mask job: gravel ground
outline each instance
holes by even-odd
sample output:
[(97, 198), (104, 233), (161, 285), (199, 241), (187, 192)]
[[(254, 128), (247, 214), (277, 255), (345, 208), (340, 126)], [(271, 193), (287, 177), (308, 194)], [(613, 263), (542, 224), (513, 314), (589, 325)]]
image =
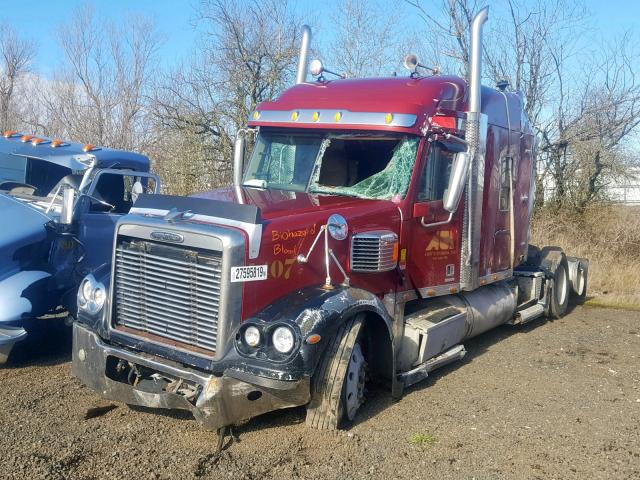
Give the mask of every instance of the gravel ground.
[(215, 454), (216, 434), (202, 430), (189, 416), (178, 413), (155, 414), (150, 411), (120, 406), (97, 418), (83, 419), (87, 409), (102, 404), (101, 399), (71, 376), (68, 331), (48, 327), (45, 335), (24, 341), (9, 365), (0, 369), (0, 429), (0, 478), (137, 478), (320, 478), (324, 480), (348, 478), (439, 478), (639, 479), (640, 471), (640, 313), (579, 307), (564, 319), (552, 322), (537, 322), (522, 328), (502, 327), (466, 343), (467, 357), (461, 362), (442, 369), (408, 392), (400, 402), (392, 402), (387, 391), (372, 390), (356, 424), (348, 431), (327, 434), (305, 428), (303, 408), (267, 414), (235, 429), (238, 440), (228, 442), (220, 455)]

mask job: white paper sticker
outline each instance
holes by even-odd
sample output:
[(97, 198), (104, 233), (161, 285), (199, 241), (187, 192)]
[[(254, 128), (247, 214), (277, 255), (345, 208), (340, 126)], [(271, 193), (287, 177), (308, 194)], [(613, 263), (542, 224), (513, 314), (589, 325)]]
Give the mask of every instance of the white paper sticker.
[(267, 280), (267, 265), (255, 265), (251, 266), (231, 267), (231, 282), (247, 282), (252, 281)]

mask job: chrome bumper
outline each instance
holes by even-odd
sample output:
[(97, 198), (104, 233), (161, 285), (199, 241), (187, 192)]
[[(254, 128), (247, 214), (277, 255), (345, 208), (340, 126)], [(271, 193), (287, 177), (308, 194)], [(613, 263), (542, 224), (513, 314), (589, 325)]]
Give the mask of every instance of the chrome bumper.
[[(73, 373), (86, 385), (107, 399), (123, 403), (154, 408), (189, 410), (200, 424), (210, 430), (241, 423), (261, 414), (274, 410), (307, 404), (310, 397), (309, 378), (297, 382), (275, 383), (271, 386), (265, 385), (264, 379), (255, 377), (259, 385), (250, 382), (252, 377), (240, 372), (228, 371), (222, 376), (216, 376), (193, 370), (167, 364), (163, 360), (107, 345), (95, 334), (83, 326), (76, 323), (73, 329)], [(143, 391), (127, 383), (113, 380), (107, 376), (107, 360), (110, 356), (169, 376), (191, 382), (200, 386), (200, 393), (191, 401), (179, 394), (166, 392), (154, 393)], [(241, 379), (231, 377), (235, 373), (247, 378)]]

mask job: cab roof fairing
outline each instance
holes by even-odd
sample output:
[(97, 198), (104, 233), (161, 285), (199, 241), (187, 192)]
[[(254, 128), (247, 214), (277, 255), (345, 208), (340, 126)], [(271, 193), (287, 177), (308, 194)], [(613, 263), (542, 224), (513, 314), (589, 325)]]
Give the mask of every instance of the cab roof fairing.
[[(421, 134), (429, 119), (437, 114), (462, 117), (467, 110), (468, 90), (466, 81), (456, 76), (404, 77), (345, 79), (298, 84), (284, 91), (276, 100), (263, 102), (256, 107), (257, 112), (282, 112), (283, 121), (279, 122), (250, 118), (247, 123), (251, 127), (275, 127), (316, 129), (363, 130), (382, 130)], [(486, 86), (482, 86), (482, 112), (489, 116), (491, 124), (516, 131), (528, 131), (529, 127), (522, 120), (524, 110), (521, 96), (514, 92), (501, 92)], [(410, 127), (389, 124), (351, 124), (347, 123), (347, 113), (373, 113), (399, 115), (415, 115), (416, 122)], [(296, 121), (289, 116), (294, 112), (305, 112), (321, 111), (342, 112), (344, 121), (334, 121), (325, 117), (320, 121), (309, 121), (309, 115), (300, 115)], [(509, 119), (505, 106), (509, 106)]]
[(148, 157), (137, 153), (103, 147), (99, 147), (88, 152), (83, 151), (84, 144), (66, 142), (60, 146), (53, 148), (49, 139), (44, 139), (47, 141), (34, 146), (31, 142), (22, 142), (19, 136), (6, 138), (0, 136), (0, 155), (6, 154), (38, 159), (65, 167), (75, 171), (84, 170), (92, 166), (94, 158), (98, 168), (117, 168), (130, 169), (136, 171), (149, 171), (150, 163)]
[[(325, 111), (340, 112), (342, 117), (339, 121), (324, 118), (323, 121), (310, 121), (301, 117), (298, 122), (289, 118), (283, 122), (263, 121), (259, 119), (249, 119), (249, 126), (267, 126), (338, 129), (388, 130), (420, 134), (427, 119), (441, 109), (449, 111), (462, 110), (464, 106), (466, 83), (461, 78), (453, 76), (415, 78), (401, 77), (336, 80), (321, 82), (309, 82), (293, 86), (285, 91), (274, 101), (262, 102), (255, 110), (260, 111), (298, 112), (303, 111)], [(363, 123), (348, 123), (349, 116), (368, 114), (394, 115), (394, 122)], [(395, 118), (413, 116), (416, 120), (410, 125), (404, 122), (395, 122)]]

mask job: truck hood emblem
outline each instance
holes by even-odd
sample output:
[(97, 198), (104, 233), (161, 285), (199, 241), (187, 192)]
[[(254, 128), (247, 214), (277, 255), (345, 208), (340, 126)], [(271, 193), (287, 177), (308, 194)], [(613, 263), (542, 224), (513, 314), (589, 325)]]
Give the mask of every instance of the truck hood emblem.
[(184, 243), (184, 236), (180, 234), (170, 232), (160, 231), (153, 231), (150, 235), (151, 238), (155, 240), (170, 242), (177, 243)]

